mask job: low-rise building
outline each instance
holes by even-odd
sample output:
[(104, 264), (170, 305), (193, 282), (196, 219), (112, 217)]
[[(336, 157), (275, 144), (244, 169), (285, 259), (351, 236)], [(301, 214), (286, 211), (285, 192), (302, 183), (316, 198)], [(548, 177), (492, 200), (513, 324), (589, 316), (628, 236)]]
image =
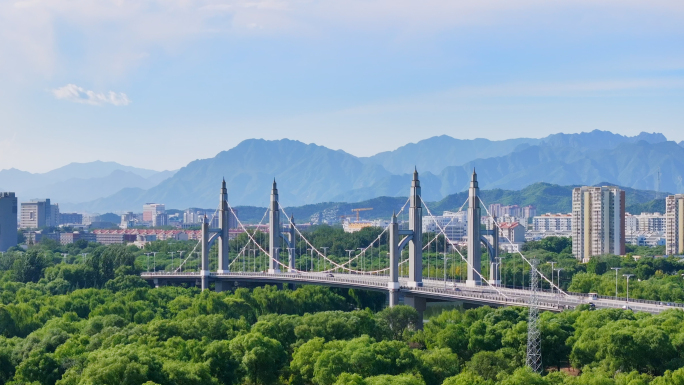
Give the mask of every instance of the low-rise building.
[(71, 224), (79, 225), (83, 223), (83, 216), (82, 214), (74, 213), (60, 213), (59, 216), (59, 223), (60, 225)]

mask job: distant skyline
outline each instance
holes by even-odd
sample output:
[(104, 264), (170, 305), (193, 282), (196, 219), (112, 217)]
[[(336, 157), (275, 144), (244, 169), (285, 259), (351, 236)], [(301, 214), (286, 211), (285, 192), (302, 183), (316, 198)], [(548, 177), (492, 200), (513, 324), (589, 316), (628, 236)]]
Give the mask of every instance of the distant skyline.
[(280, 139), (288, 138), (366, 156), (441, 134), (463, 139), (484, 138), (495, 140), (523, 137), (540, 138), (557, 132), (572, 133), (601, 129), (632, 136), (642, 131), (663, 133), (669, 140), (684, 141), (684, 3), (680, 1), (563, 0), (551, 3), (539, 0), (465, 2), (461, 1), (355, 0), (332, 2), (270, 0), (114, 1), (20, 0), (0, 4), (0, 169), (15, 168), (32, 172), (46, 172), (72, 162), (107, 161), (156, 170), (180, 168), (195, 159), (212, 157), (248, 138)]

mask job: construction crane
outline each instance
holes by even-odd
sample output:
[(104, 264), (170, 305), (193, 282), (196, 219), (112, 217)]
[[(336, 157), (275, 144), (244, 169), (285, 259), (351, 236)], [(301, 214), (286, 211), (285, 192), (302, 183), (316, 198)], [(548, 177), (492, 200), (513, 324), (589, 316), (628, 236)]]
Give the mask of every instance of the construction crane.
[(356, 208), (358, 209), (353, 209), (350, 211), (356, 212), (356, 221), (359, 222), (360, 216), (359, 218), (360, 211), (364, 211), (373, 210), (373, 208)]

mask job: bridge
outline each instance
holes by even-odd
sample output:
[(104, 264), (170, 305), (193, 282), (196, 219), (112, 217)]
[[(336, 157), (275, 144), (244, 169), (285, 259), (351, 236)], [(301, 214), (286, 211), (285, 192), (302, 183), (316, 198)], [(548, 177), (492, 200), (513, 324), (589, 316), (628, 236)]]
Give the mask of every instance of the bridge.
[[(535, 263), (518, 251), (519, 260), (530, 266), (530, 282), (546, 281), (550, 289), (545, 291), (536, 287), (514, 289), (501, 287), (499, 248), (499, 225), (495, 219), (488, 221), (487, 229), (481, 229), (481, 206), (488, 210), (479, 197), (477, 174), (473, 170), (468, 198), (459, 211), (468, 203), (467, 216), (467, 256), (463, 255), (453, 240), (449, 239), (446, 229), (451, 222), (443, 226), (435, 221), (439, 232), (424, 245), (422, 232), (423, 217), (434, 217), (422, 199), (418, 172), (414, 171), (409, 198), (399, 212), (394, 213), (379, 236), (367, 246), (356, 250), (348, 250), (348, 259), (343, 262), (328, 256), (324, 247), (318, 248), (300, 232), (293, 218), (280, 206), (277, 186), (274, 179), (270, 197), (270, 204), (262, 219), (269, 217), (268, 234), (248, 229), (241, 223), (228, 203), (225, 179), (219, 192), (219, 205), (214, 215), (218, 215), (218, 228), (210, 228), (206, 216), (201, 223), (201, 238), (194, 250), (171, 271), (155, 271), (142, 273), (142, 277), (157, 286), (183, 283), (194, 284), (206, 291), (213, 283), (215, 291), (224, 291), (241, 284), (309, 284), (333, 287), (362, 289), (387, 292), (390, 307), (397, 305), (403, 296), (404, 304), (414, 307), (421, 315), (429, 301), (454, 301), (477, 305), (506, 306), (533, 306), (543, 310), (560, 311), (587, 303), (596, 308), (629, 308), (633, 310), (657, 313), (674, 308), (684, 310), (684, 305), (565, 292), (539, 270)], [(229, 219), (231, 214), (248, 238), (248, 242), (231, 258), (229, 240)], [(447, 276), (448, 260), (466, 264), (467, 273), (465, 281)], [(489, 277), (484, 278), (481, 268), (482, 246), (487, 250)], [(209, 250), (216, 241), (217, 247), (216, 271), (210, 270)], [(437, 253), (437, 240), (441, 235), (446, 243), (442, 253)], [(435, 247), (434, 260), (428, 255), (425, 262), (423, 252)], [(443, 277), (435, 277), (437, 264), (443, 264)], [(193, 271), (190, 261), (196, 262), (197, 270)], [(401, 215), (407, 216), (407, 220), (399, 221)], [(422, 270), (427, 266), (427, 278)]]

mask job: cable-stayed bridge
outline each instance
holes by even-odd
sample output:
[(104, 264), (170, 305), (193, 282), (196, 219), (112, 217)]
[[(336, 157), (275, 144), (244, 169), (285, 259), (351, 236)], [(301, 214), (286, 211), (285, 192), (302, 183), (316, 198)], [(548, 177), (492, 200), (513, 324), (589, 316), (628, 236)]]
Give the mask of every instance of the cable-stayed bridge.
[[(292, 217), (280, 206), (277, 186), (274, 180), (270, 198), (270, 204), (262, 219), (268, 218), (268, 233), (248, 229), (237, 219), (238, 226), (249, 238), (231, 257), (229, 238), (229, 216), (235, 214), (228, 202), (226, 184), (223, 180), (219, 196), (219, 205), (214, 215), (218, 215), (218, 228), (210, 228), (206, 216), (201, 225), (201, 238), (193, 251), (168, 271), (143, 272), (142, 277), (159, 285), (185, 283), (195, 284), (206, 290), (213, 284), (216, 291), (222, 291), (239, 284), (311, 284), (335, 287), (364, 289), (388, 292), (390, 307), (398, 304), (402, 295), (405, 304), (412, 306), (421, 313), (425, 310), (427, 301), (459, 301), (472, 304), (500, 306), (529, 306), (532, 291), (528, 289), (513, 289), (501, 287), (501, 261), (498, 257), (499, 233), (497, 220), (488, 221), (488, 229), (481, 229), (481, 207), (488, 207), (480, 200), (477, 174), (473, 171), (468, 198), (459, 211), (467, 204), (467, 237), (468, 251), (465, 257), (448, 236), (447, 225), (442, 226), (435, 220), (439, 232), (424, 245), (422, 230), (423, 218), (433, 216), (421, 196), (421, 188), (418, 173), (414, 171), (409, 198), (399, 212), (393, 214), (384, 230), (366, 247), (348, 251), (348, 258), (344, 262), (327, 255), (327, 247), (318, 247), (301, 233)], [(681, 305), (659, 303), (654, 301), (630, 300), (565, 292), (528, 260), (523, 253), (517, 252), (519, 263), (528, 265), (539, 280), (547, 282), (550, 291), (536, 291), (535, 306), (546, 310), (559, 311), (590, 303), (597, 308), (629, 308), (633, 310), (658, 313), (671, 308), (684, 309)], [(452, 267), (465, 264), (466, 272), (464, 279), (456, 279), (448, 266), (449, 260)], [(482, 273), (481, 246), (487, 250), (489, 271), (487, 279)], [(211, 271), (210, 248), (217, 242), (216, 271)], [(438, 252), (439, 236), (445, 242), (442, 252)], [(424, 250), (430, 252), (433, 247), (436, 253), (423, 255)], [(400, 223), (399, 217), (408, 217)], [(442, 276), (436, 276), (441, 267)]]

